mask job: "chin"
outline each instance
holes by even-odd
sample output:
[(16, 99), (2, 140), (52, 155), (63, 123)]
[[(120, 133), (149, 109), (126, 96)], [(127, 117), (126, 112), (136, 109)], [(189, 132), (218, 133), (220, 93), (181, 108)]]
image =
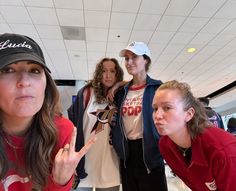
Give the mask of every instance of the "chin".
[(107, 88), (109, 88), (113, 86), (115, 84), (113, 83), (103, 83), (103, 85)]
[(158, 128), (157, 129), (157, 130), (160, 136), (161, 135), (163, 135), (161, 136), (166, 135), (166, 133), (164, 129)]

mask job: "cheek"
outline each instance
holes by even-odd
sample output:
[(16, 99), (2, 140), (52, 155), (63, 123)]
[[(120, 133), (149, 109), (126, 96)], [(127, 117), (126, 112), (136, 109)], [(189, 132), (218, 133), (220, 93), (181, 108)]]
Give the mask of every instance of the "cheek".
[(112, 80), (114, 84), (117, 80), (116, 74), (112, 74)]
[(129, 65), (126, 61), (125, 64), (125, 68), (127, 69)]
[(1, 82), (0, 80), (0, 93), (1, 91), (0, 96), (0, 103), (1, 105), (5, 103), (5, 104), (9, 103), (9, 102), (13, 96), (12, 93), (13, 95), (13, 90), (12, 92), (10, 88), (12, 87), (10, 83), (9, 85), (9, 81), (5, 82)]
[(170, 115), (166, 115), (166, 120), (171, 123), (176, 124), (183, 123), (181, 122), (185, 120), (183, 120), (183, 115), (182, 115), (179, 113), (175, 112)]
[(101, 82), (104, 86), (105, 82), (105, 77), (103, 76), (101, 80)]

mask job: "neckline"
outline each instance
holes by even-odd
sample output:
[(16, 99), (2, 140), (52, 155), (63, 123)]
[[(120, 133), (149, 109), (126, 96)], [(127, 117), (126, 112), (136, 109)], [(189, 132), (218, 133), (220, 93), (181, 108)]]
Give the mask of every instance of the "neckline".
[(183, 157), (186, 157), (187, 153), (188, 150), (192, 148), (191, 147), (185, 148), (183, 148), (179, 146), (177, 146), (178, 148), (182, 153)]
[(24, 148), (23, 141), (24, 143), (24, 138), (22, 137), (15, 136), (6, 134), (4, 131), (2, 134), (2, 137), (4, 141), (6, 144), (7, 145), (12, 148), (16, 150), (17, 149), (22, 149)]
[(134, 85), (136, 86), (132, 85), (128, 88), (131, 90), (138, 90), (142, 89), (146, 87), (146, 82), (145, 84), (137, 85), (138, 86)]

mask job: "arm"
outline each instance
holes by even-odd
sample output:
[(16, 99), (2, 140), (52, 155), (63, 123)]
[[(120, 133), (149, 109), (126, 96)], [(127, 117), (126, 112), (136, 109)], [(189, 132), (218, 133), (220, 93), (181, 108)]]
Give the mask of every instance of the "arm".
[(120, 81), (116, 83), (108, 90), (107, 97), (107, 99), (111, 101), (112, 103), (114, 101), (114, 97), (116, 92), (117, 92), (120, 87), (122, 87), (128, 83), (128, 81)]
[(67, 191), (71, 190), (72, 186), (72, 184), (74, 179), (73, 175), (71, 178), (66, 184), (62, 186), (54, 182), (52, 175), (51, 177), (50, 175), (48, 185), (42, 190), (45, 191), (53, 191), (51, 190), (56, 191)]
[(66, 144), (63, 148), (60, 148), (56, 155), (54, 160), (52, 172), (48, 184), (43, 191), (52, 191), (50, 190), (57, 191), (67, 191), (71, 189), (73, 181), (73, 176), (76, 168), (80, 160), (88, 151), (92, 145), (95, 141), (95, 137), (90, 138), (90, 139), (86, 145), (78, 152), (75, 151), (76, 133), (77, 132), (75, 127), (74, 127), (70, 144)]
[[(236, 166), (235, 168), (236, 160), (235, 148), (232, 148), (232, 155), (230, 154), (224, 153), (219, 156), (215, 156), (214, 162), (213, 165), (213, 171), (215, 178), (216, 184), (218, 189), (216, 190), (221, 191), (229, 191), (236, 190), (236, 186), (235, 182), (236, 178)], [(234, 144), (231, 145), (234, 147), (236, 146), (235, 144)]]
[[(68, 110), (68, 115), (70, 120), (73, 122), (77, 129), (76, 152), (77, 151), (79, 151), (84, 145), (83, 123), (83, 117), (86, 103), (88, 103), (91, 92), (90, 88), (89, 86), (85, 86), (78, 91), (76, 99), (72, 105)], [(79, 178), (78, 180), (86, 177), (87, 176), (87, 172), (86, 174), (84, 166), (85, 164), (85, 157), (83, 157), (80, 161), (76, 169), (77, 177)]]

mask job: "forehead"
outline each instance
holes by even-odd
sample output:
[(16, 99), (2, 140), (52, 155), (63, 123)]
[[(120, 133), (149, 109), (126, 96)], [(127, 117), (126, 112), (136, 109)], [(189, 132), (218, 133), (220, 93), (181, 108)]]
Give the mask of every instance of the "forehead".
[(115, 69), (115, 63), (113, 61), (109, 60), (108, 61), (104, 61), (103, 64), (103, 68), (106, 69), (111, 69), (109, 68), (114, 69)]
[(27, 66), (31, 67), (29, 66), (35, 66), (35, 65), (44, 68), (40, 65), (42, 64), (37, 63), (37, 62), (25, 60), (26, 61), (22, 60), (24, 61), (20, 61), (9, 64), (6, 66), (4, 67), (29, 67)]
[(135, 54), (129, 50), (126, 50), (124, 54), (124, 58), (125, 57), (136, 55), (137, 54)]
[(160, 89), (162, 90), (158, 90), (156, 91), (154, 101), (157, 102), (173, 102), (180, 101), (182, 99), (180, 91), (176, 89)]

